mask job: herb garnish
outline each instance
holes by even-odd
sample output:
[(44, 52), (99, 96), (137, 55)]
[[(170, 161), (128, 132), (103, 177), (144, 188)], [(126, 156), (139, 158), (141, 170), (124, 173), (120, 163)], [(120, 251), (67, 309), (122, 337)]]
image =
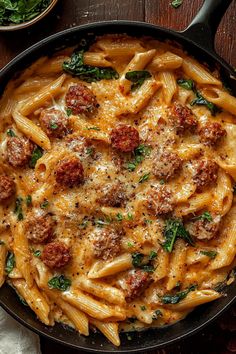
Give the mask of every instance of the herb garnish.
[(128, 241), (127, 246), (131, 248), (132, 247), (135, 245), (131, 242), (129, 242)]
[(156, 310), (156, 312), (155, 310), (152, 316), (152, 319), (155, 320), (157, 320), (157, 318), (162, 316), (162, 312), (160, 310)]
[(22, 206), (23, 198), (22, 199), (19, 195), (19, 197), (17, 197), (15, 203), (15, 207), (14, 212), (17, 216), (18, 221), (23, 220), (24, 217), (23, 214)]
[(141, 311), (145, 311), (146, 310), (146, 306), (145, 305), (141, 305), (140, 307)]
[(213, 219), (210, 213), (206, 211), (207, 212), (205, 212), (202, 214), (191, 219), (194, 220), (200, 220), (207, 221), (211, 222)]
[(151, 257), (145, 257), (145, 255), (141, 253), (137, 252), (136, 252), (132, 254), (132, 264), (135, 268), (139, 268), (147, 272), (152, 272), (154, 271), (154, 267), (153, 266), (150, 262), (152, 259), (149, 258)]
[(38, 160), (39, 159), (41, 158), (43, 154), (43, 150), (39, 147), (37, 146), (33, 151), (30, 162), (29, 161), (29, 166), (30, 168), (34, 168)]
[(164, 231), (165, 241), (162, 246), (168, 252), (172, 252), (174, 244), (177, 238), (181, 238), (183, 239), (192, 245), (194, 244), (192, 239), (188, 231), (185, 229), (183, 224), (181, 220), (177, 219), (169, 219), (167, 220), (166, 221)]
[(176, 304), (178, 303), (183, 299), (189, 294), (189, 292), (196, 290), (197, 286), (196, 285), (192, 285), (192, 286), (185, 290), (172, 295), (173, 294), (167, 294), (161, 297), (161, 300), (163, 304)]
[(74, 52), (69, 60), (64, 62), (62, 66), (63, 70), (67, 72), (72, 75), (78, 76), (80, 79), (88, 82), (92, 82), (99, 81), (103, 79), (107, 80), (114, 79), (118, 79), (119, 77), (118, 73), (112, 68), (111, 67), (105, 68), (97, 67), (86, 65), (85, 66), (83, 57), (84, 55), (84, 51), (82, 48), (82, 50)]
[(212, 250), (209, 251), (205, 250), (201, 250), (200, 253), (201, 254), (206, 256), (212, 259), (214, 259), (216, 257), (217, 253), (216, 251)]
[(57, 289), (61, 291), (66, 291), (71, 285), (71, 280), (67, 278), (63, 275), (59, 275), (52, 278), (48, 281), (48, 286), (50, 289), (55, 288), (53, 289)]
[(157, 256), (157, 252), (156, 252), (152, 250), (149, 255), (149, 259), (152, 260), (156, 258)]
[(147, 71), (143, 70), (141, 71), (130, 71), (125, 74), (125, 78), (130, 81), (132, 82), (131, 89), (131, 91), (133, 91), (138, 88), (141, 87), (145, 80), (151, 77), (151, 74)]
[(28, 207), (32, 205), (32, 196), (31, 195), (27, 195), (25, 200), (26, 202), (27, 207)]
[(11, 137), (15, 137), (16, 135), (12, 129), (8, 129), (7, 131), (7, 135)]
[(49, 201), (47, 200), (43, 200), (45, 201), (41, 203), (40, 206), (41, 209), (46, 209), (49, 205)]
[(148, 173), (146, 173), (140, 177), (139, 182), (140, 183), (142, 183), (148, 180), (150, 176), (150, 172)]
[(41, 251), (39, 250), (35, 250), (33, 253), (34, 256), (36, 257), (40, 257), (41, 255)]
[(134, 171), (137, 166), (144, 160), (145, 156), (149, 156), (151, 151), (151, 149), (149, 146), (142, 144), (141, 143), (134, 151), (134, 160), (128, 163), (127, 168), (130, 172)]
[(11, 272), (15, 266), (15, 257), (13, 253), (12, 252), (8, 252), (7, 258), (6, 260), (5, 271), (7, 274), (11, 273)]
[(120, 223), (123, 219), (123, 215), (120, 213), (119, 212), (116, 216), (116, 218)]
[(88, 130), (93, 130), (100, 131), (100, 128), (96, 126), (92, 126), (90, 127), (85, 128)]
[(22, 0), (0, 0), (0, 25), (6, 26), (12, 23), (18, 24), (21, 23), (32, 20), (34, 18), (44, 11), (48, 7), (52, 0), (32, 0), (28, 1)]
[(103, 227), (110, 224), (111, 222), (110, 218), (106, 218), (106, 220), (104, 220), (100, 218), (98, 219), (97, 219), (94, 221), (95, 225), (99, 227)]
[(72, 114), (72, 109), (68, 108), (66, 108), (66, 113), (68, 117)]
[(196, 91), (196, 97), (190, 104), (191, 106), (196, 105), (203, 105), (207, 107), (210, 111), (213, 116), (215, 116), (218, 111), (219, 111), (218, 107), (211, 102), (210, 102), (202, 96), (202, 94), (198, 91)]
[(183, 0), (173, 0), (171, 3), (171, 4), (173, 8), (177, 8), (181, 6), (183, 2)]
[(133, 214), (131, 214), (130, 211), (127, 215), (127, 219), (129, 220), (133, 220)]
[(50, 127), (53, 131), (54, 130), (58, 129), (58, 124), (57, 124), (54, 122), (50, 122)]
[(187, 90), (194, 90), (195, 84), (194, 86), (194, 81), (190, 79), (178, 79), (177, 82), (178, 85), (183, 88)]

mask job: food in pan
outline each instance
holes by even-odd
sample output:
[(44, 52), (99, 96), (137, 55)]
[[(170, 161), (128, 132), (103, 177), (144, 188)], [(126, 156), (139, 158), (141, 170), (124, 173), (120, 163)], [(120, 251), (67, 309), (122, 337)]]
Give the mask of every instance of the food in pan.
[(235, 153), (236, 131), (236, 100), (222, 82), (218, 72), (199, 63), (180, 48), (170, 43), (162, 43), (152, 38), (134, 38), (123, 35), (98, 37), (90, 46), (84, 40), (75, 48), (65, 49), (50, 57), (41, 58), (9, 82), (0, 101), (1, 131), (0, 196), (1, 207), (0, 242), (0, 285), (6, 280), (43, 323), (51, 327), (57, 321), (76, 328), (81, 335), (89, 335), (89, 328), (99, 330), (115, 345), (120, 345), (119, 332), (173, 324), (183, 318), (197, 306), (217, 299), (222, 296), (220, 289), (233, 281), (236, 249), (236, 207), (234, 203), (234, 181), (236, 177), (236, 157)]

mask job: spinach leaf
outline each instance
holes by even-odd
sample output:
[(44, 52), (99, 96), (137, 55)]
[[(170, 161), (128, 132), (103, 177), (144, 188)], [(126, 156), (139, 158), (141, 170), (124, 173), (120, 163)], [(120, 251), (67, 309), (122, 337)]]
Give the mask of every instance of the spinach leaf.
[(218, 111), (219, 113), (219, 110), (217, 106), (210, 102), (202, 96), (202, 94), (198, 91), (196, 91), (196, 97), (190, 104), (191, 106), (196, 105), (203, 105), (207, 107), (210, 111), (213, 116), (215, 116)]
[(194, 90), (194, 81), (190, 79), (178, 79), (177, 82), (178, 85), (183, 88), (187, 90)]
[(133, 91), (138, 88), (141, 87), (145, 80), (151, 77), (151, 74), (147, 71), (143, 70), (141, 71), (130, 71), (125, 74), (125, 78), (130, 81), (132, 82), (131, 89), (131, 91)]
[(83, 58), (84, 54), (84, 50), (79, 50), (81, 51), (76, 51), (72, 54), (70, 59), (69, 60), (64, 62), (62, 66), (63, 70), (72, 75), (77, 76), (82, 80), (89, 82), (93, 82), (103, 80), (118, 79), (119, 77), (118, 73), (112, 68), (110, 67), (100, 68), (102, 67), (97, 67), (86, 65), (85, 66)]
[(189, 294), (189, 292), (196, 290), (197, 286), (196, 285), (192, 285), (187, 289), (183, 291), (179, 292), (175, 294), (167, 294), (162, 297), (161, 298), (162, 303), (165, 304), (176, 304), (178, 303), (183, 299)]
[(30, 162), (29, 161), (29, 166), (30, 168), (34, 168), (39, 158), (40, 159), (43, 155), (43, 150), (39, 147), (37, 146), (33, 151)]
[(200, 254), (210, 257), (208, 258), (214, 259), (216, 257), (217, 253), (217, 252), (213, 250), (209, 251), (205, 250), (202, 250), (201, 249)]
[(172, 252), (174, 244), (177, 238), (181, 238), (183, 239), (192, 245), (194, 244), (192, 239), (188, 231), (185, 229), (183, 224), (181, 220), (177, 219), (168, 219), (165, 224), (164, 233), (165, 241), (162, 246), (168, 252)]
[(7, 274), (11, 273), (11, 272), (15, 266), (15, 257), (13, 253), (12, 252), (8, 252), (8, 254), (6, 260), (5, 271)]
[(52, 0), (27, 0), (29, 1), (23, 0), (0, 0), (0, 25), (8, 25), (12, 23), (18, 24), (24, 22), (28, 21), (36, 17), (48, 7)]
[(50, 289), (55, 288), (53, 289), (57, 289), (61, 291), (66, 291), (71, 285), (71, 280), (67, 278), (63, 275), (59, 275), (52, 278), (48, 281), (48, 286)]
[(183, 2), (183, 0), (173, 0), (171, 3), (172, 7), (177, 8), (181, 6)]
[(210, 213), (206, 211), (207, 212), (205, 212), (202, 214), (191, 219), (194, 220), (200, 220), (207, 221), (211, 222), (213, 219)]
[(139, 268), (143, 270), (144, 271), (151, 273), (154, 271), (154, 268), (150, 261), (151, 261), (150, 257), (145, 257), (145, 255), (141, 253), (136, 252), (132, 254), (132, 264), (135, 268)]
[(132, 161), (127, 164), (127, 168), (130, 172), (134, 171), (139, 164), (143, 161), (145, 157), (150, 155), (151, 151), (151, 149), (149, 146), (142, 144), (135, 148), (134, 153), (134, 160)]
[(15, 203), (15, 207), (14, 212), (17, 216), (18, 221), (23, 220), (24, 218), (22, 207), (23, 198), (19, 197), (17, 197)]

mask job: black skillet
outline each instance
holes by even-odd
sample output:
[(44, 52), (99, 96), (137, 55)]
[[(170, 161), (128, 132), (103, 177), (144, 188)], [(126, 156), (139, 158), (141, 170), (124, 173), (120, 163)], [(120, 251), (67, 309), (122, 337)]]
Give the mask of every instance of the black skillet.
[[(214, 37), (218, 26), (222, 17), (232, 0), (206, 0), (203, 6), (193, 21), (184, 32), (176, 32), (149, 24), (140, 22), (122, 21), (112, 21), (89, 24), (66, 30), (46, 38), (23, 52), (14, 59), (0, 71), (0, 86), (2, 90), (9, 79), (17, 72), (25, 67), (44, 54), (49, 54), (63, 47), (77, 44), (81, 38), (86, 38), (89, 34), (98, 35), (110, 33), (124, 33), (137, 36), (148, 35), (163, 40), (170, 39), (182, 44), (186, 50), (200, 60), (208, 63), (212, 68), (217, 65), (221, 70), (223, 78), (236, 94), (236, 82), (233, 78), (235, 71), (221, 58), (214, 52)], [(132, 340), (129, 340), (125, 334), (121, 335), (121, 346), (116, 348), (105, 339), (103, 335), (91, 333), (89, 337), (80, 336), (76, 332), (64, 329), (62, 325), (57, 324), (53, 327), (47, 327), (39, 322), (31, 310), (20, 303), (14, 291), (7, 284), (0, 289), (0, 303), (5, 310), (21, 323), (35, 332), (48, 338), (70, 347), (93, 352), (110, 353), (135, 353), (160, 348), (173, 343), (195, 333), (211, 322), (231, 305), (236, 298), (236, 289), (234, 283), (226, 289), (227, 295), (216, 301), (199, 307), (183, 320), (172, 326), (159, 329), (152, 329), (139, 333), (135, 333), (131, 335)]]

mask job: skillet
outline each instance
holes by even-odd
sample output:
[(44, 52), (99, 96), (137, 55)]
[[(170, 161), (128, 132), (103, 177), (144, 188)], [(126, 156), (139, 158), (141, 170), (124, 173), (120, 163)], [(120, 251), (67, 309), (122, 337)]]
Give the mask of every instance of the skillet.
[[(17, 72), (29, 65), (40, 56), (50, 54), (63, 47), (75, 45), (83, 38), (111, 33), (126, 33), (130, 35), (140, 36), (147, 35), (162, 40), (168, 39), (182, 44), (187, 51), (201, 61), (207, 62), (212, 68), (216, 66), (220, 69), (222, 78), (236, 95), (236, 85), (235, 70), (217, 55), (214, 49), (214, 37), (220, 21), (232, 0), (205, 0), (201, 9), (190, 25), (182, 32), (176, 32), (146, 23), (131, 21), (114, 21), (94, 23), (68, 29), (47, 38), (29, 48), (15, 58), (0, 71), (0, 90), (3, 91), (5, 85)], [(130, 334), (133, 340), (129, 340), (125, 334), (121, 334), (121, 345), (118, 349), (105, 340), (103, 336), (98, 333), (85, 337), (79, 335), (75, 331), (67, 330), (57, 323), (52, 329), (39, 322), (31, 310), (20, 303), (13, 289), (5, 284), (0, 290), (0, 305), (11, 315), (22, 324), (39, 334), (71, 348), (83, 349), (90, 352), (105, 353), (135, 353), (157, 349), (174, 343), (195, 333), (211, 322), (230, 306), (236, 298), (236, 288), (234, 283), (226, 289), (226, 296), (212, 303), (198, 307), (183, 320), (171, 326), (157, 329), (150, 329), (144, 332)]]

